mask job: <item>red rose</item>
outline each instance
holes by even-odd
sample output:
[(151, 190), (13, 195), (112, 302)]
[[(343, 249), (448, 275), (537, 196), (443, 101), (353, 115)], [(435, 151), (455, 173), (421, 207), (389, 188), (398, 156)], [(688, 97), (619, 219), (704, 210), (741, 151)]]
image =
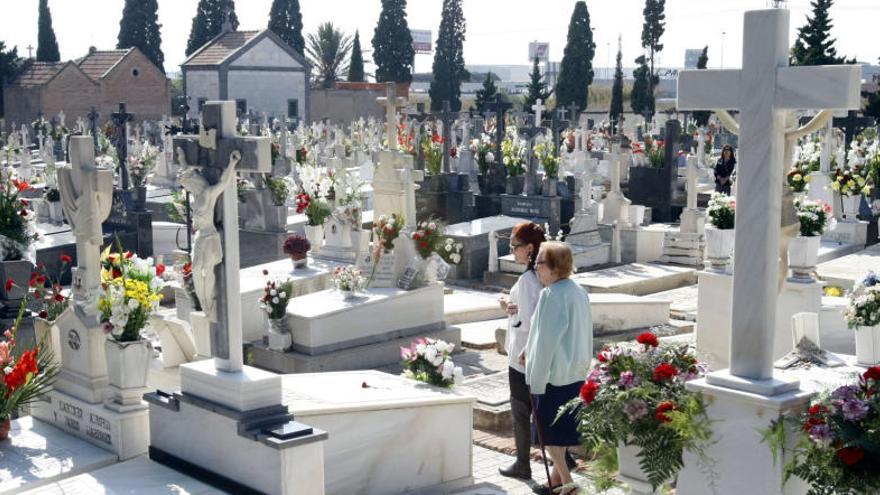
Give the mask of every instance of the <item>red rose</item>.
[(157, 264), (155, 268), (156, 268), (156, 275), (157, 277), (161, 277), (164, 272), (165, 272), (166, 268), (164, 264)]
[(27, 207), (29, 206), (29, 202), (27, 200), (23, 199), (20, 200), (21, 204), (25, 207)]
[(597, 360), (601, 363), (607, 363), (608, 359), (606, 355), (605, 354), (605, 350), (601, 351), (597, 354)]
[(858, 463), (864, 459), (864, 452), (862, 448), (857, 446), (852, 447), (845, 447), (837, 450), (836, 455), (843, 463), (849, 466), (852, 466)]
[(5, 288), (7, 292), (11, 290), (15, 284), (14, 280), (11, 278), (7, 278), (7, 280), (5, 284)]
[(659, 404), (655, 411), (656, 419), (662, 423), (667, 423), (671, 421), (671, 420), (665, 413), (676, 409), (674, 405), (671, 401), (666, 401)]
[(126, 259), (130, 259), (132, 258), (134, 253), (128, 251), (125, 253), (125, 257)]
[(594, 401), (597, 394), (600, 388), (600, 384), (592, 380), (587, 380), (582, 386), (580, 392), (580, 396), (586, 406)]
[(864, 372), (862, 376), (866, 381), (870, 379), (880, 383), (880, 366), (873, 366)]
[(662, 363), (654, 369), (653, 376), (654, 381), (659, 383), (659, 382), (672, 380), (672, 378), (679, 374), (679, 370), (672, 365), (668, 363)]
[(658, 339), (655, 334), (649, 332), (645, 332), (637, 336), (636, 341), (641, 344), (652, 347), (658, 347), (659, 343)]
[(48, 314), (47, 311), (43, 310), (39, 312), (38, 316), (41, 318), (46, 319), (48, 318)]
[(55, 301), (58, 302), (62, 302), (66, 299), (65, 298), (62, 294), (56, 294), (55, 297)]
[(69, 264), (72, 263), (72, 257), (66, 254), (61, 254), (60, 258), (60, 262)]

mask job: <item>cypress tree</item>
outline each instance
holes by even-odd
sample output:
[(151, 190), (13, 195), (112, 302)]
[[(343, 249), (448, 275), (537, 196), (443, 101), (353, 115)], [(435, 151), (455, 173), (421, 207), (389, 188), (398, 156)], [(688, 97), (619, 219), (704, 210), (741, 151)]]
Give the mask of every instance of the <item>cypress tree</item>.
[(187, 57), (197, 50), (220, 33), (227, 14), (227, 9), (229, 12), (229, 20), (235, 30), (239, 25), (235, 10), (234, 0), (199, 0), (196, 16), (193, 19), (191, 30), (187, 45), (186, 53)]
[(270, 10), (268, 28), (276, 34), (295, 50), (300, 54), (304, 54), (305, 42), (302, 32), (303, 28), (302, 16), (298, 0), (273, 0)]
[(429, 92), (432, 110), (441, 110), (443, 100), (449, 101), (452, 111), (457, 112), (461, 109), (460, 92), (461, 82), (469, 78), (469, 74), (465, 67), (463, 55), (463, 45), (465, 38), (466, 24), (462, 9), (461, 0), (444, 0), (442, 15), (434, 60), (432, 68), (434, 77), (431, 83)]
[(834, 47), (835, 39), (830, 38), (830, 31), (833, 26), (830, 21), (829, 10), (833, 4), (833, 0), (815, 0), (811, 2), (812, 8), (812, 18), (808, 16), (806, 24), (798, 30), (798, 37), (791, 51), (791, 65), (834, 65), (846, 63), (845, 57), (838, 57)]
[(578, 1), (572, 14), (568, 30), (567, 41), (556, 87), (557, 107), (567, 107), (573, 103), (578, 106), (579, 110), (585, 110), (587, 106), (589, 86), (593, 81), (594, 72), (592, 67), (592, 63), (595, 53), (595, 45), (593, 41), (589, 13), (585, 1)]
[(656, 74), (655, 67), (655, 62), (656, 54), (663, 50), (664, 46), (660, 43), (660, 39), (665, 31), (665, 0), (646, 0), (645, 6), (643, 10), (644, 21), (642, 35), (642, 47), (648, 51), (649, 71), (648, 83), (644, 91), (643, 100), (647, 103), (645, 117), (649, 120), (654, 116), (654, 88), (659, 80)]
[[(707, 126), (711, 115), (711, 111), (694, 111), (693, 116), (695, 123), (698, 127), (703, 127)], [(701, 53), (697, 63), (697, 69), (703, 70), (707, 68), (708, 58), (708, 46), (705, 46)]]
[(164, 55), (161, 48), (161, 36), (157, 13), (158, 7), (157, 0), (126, 0), (120, 25), (117, 48), (121, 49), (136, 47), (164, 73)]
[(59, 48), (52, 24), (51, 13), (48, 6), (48, 0), (39, 0), (38, 31), (38, 45), (37, 49), (36, 60), (40, 62), (55, 62), (60, 61), (60, 55)]
[(479, 112), (482, 113), (488, 110), (488, 105), (494, 102), (497, 94), (497, 89), (491, 72), (488, 72), (484, 81), (481, 89), (476, 91), (475, 98), (475, 105)]
[(347, 80), (350, 82), (364, 82), (365, 80), (363, 55), (359, 37), (359, 32), (356, 31), (352, 47), (352, 50), (348, 76)]
[(653, 95), (650, 89), (651, 83), (650, 69), (647, 63), (647, 58), (643, 55), (634, 60), (638, 66), (633, 72), (634, 81), (631, 98), (631, 107), (634, 113), (642, 115), (648, 120), (653, 113), (654, 107), (654, 100)]
[(390, 82), (407, 83), (412, 80), (412, 71), (415, 53), (412, 43), (412, 38), (406, 18), (406, 0), (382, 0), (382, 8), (372, 41), (374, 52), (374, 62), (376, 66), (376, 82)]
[(547, 90), (547, 86), (541, 73), (539, 67), (539, 58), (534, 58), (533, 67), (530, 77), (530, 81), (527, 86), (527, 94), (523, 104), (525, 111), (530, 111), (532, 106), (536, 104), (537, 100), (540, 99), (546, 104), (552, 92)]
[(623, 96), (624, 85), (622, 63), (622, 42), (619, 37), (619, 45), (616, 60), (616, 65), (612, 89), (612, 95), (609, 114), (609, 118), (612, 123), (612, 132), (616, 134), (616, 125), (624, 111)]

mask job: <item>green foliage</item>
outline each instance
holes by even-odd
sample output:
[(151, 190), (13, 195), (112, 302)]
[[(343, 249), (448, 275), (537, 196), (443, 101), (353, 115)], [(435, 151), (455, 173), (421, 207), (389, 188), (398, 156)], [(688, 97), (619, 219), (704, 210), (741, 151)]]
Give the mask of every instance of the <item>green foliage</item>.
[(609, 114), (609, 118), (613, 124), (612, 132), (616, 133), (616, 125), (624, 111), (624, 85), (622, 65), (622, 53), (621, 42), (619, 38), (619, 47), (616, 58), (616, 63)]
[(546, 105), (551, 93), (548, 89), (540, 70), (539, 63), (539, 59), (535, 58), (533, 62), (533, 68), (530, 77), (530, 81), (527, 86), (527, 94), (523, 103), (523, 109), (530, 110), (532, 106), (536, 104), (537, 100), (541, 99), (545, 105)]
[(304, 54), (305, 46), (305, 42), (302, 32), (303, 27), (302, 16), (298, 0), (273, 0), (270, 10), (268, 28), (276, 34), (295, 50), (300, 54)]
[(566, 45), (561, 63), (559, 77), (556, 87), (557, 107), (567, 107), (573, 104), (577, 105), (579, 110), (585, 110), (587, 106), (589, 87), (593, 80), (594, 73), (592, 63), (595, 53), (595, 46), (590, 25), (590, 17), (585, 1), (578, 1), (575, 5), (569, 25)]
[(118, 36), (117, 49), (136, 47), (164, 73), (164, 55), (161, 48), (161, 36), (157, 13), (158, 9), (157, 0), (126, 0), (120, 25), (120, 30)]
[(648, 67), (646, 58), (643, 54), (634, 61), (639, 65), (633, 72), (634, 81), (631, 98), (631, 107), (634, 113), (642, 115), (648, 120), (655, 114), (655, 99), (653, 94), (652, 85), (651, 69)]
[(489, 107), (495, 100), (498, 90), (495, 84), (492, 73), (488, 72), (484, 81), (481, 89), (476, 91), (475, 100), (475, 106), (480, 113), (487, 111)]
[(25, 60), (19, 57), (17, 51), (16, 47), (7, 50), (4, 43), (0, 40), (0, 116), (4, 116), (3, 95), (3, 88), (5, 84), (8, 84), (14, 80), (26, 66)]
[(365, 82), (364, 63), (363, 55), (358, 30), (356, 32), (352, 46), (349, 68), (349, 71), (347, 80), (350, 82)]
[(348, 72), (348, 67), (345, 62), (351, 49), (351, 37), (344, 34), (341, 30), (336, 28), (329, 20), (319, 26), (317, 34), (311, 33), (307, 35), (306, 53), (314, 70), (315, 86), (325, 88), (331, 88), (334, 82), (341, 80), (343, 74)]
[(60, 55), (59, 48), (52, 24), (52, 19), (50, 10), (48, 6), (48, 0), (39, 0), (38, 30), (38, 45), (37, 49), (36, 60), (40, 62), (55, 62), (60, 61)]
[(209, 41), (221, 33), (223, 24), (226, 19), (227, 10), (229, 13), (229, 19), (233, 29), (237, 29), (239, 24), (235, 11), (235, 7), (234, 0), (199, 0), (196, 16), (193, 18), (191, 30), (185, 54), (189, 56)]
[(415, 54), (412, 44), (412, 38), (406, 18), (406, 0), (382, 0), (382, 8), (372, 41), (374, 52), (374, 61), (376, 65), (376, 82), (390, 82), (407, 83), (411, 82)]
[(276, 178), (270, 175), (266, 175), (264, 179), (267, 187), (270, 192), (272, 201), (275, 206), (283, 206), (287, 200), (291, 189), (290, 183), (283, 177)]
[(465, 67), (463, 52), (463, 44), (465, 40), (466, 23), (462, 9), (462, 0), (444, 0), (441, 20), (432, 69), (434, 76), (430, 86), (431, 109), (435, 111), (442, 109), (442, 101), (449, 101), (452, 112), (457, 112), (461, 109), (460, 90), (461, 82), (470, 78), (469, 73)]
[(165, 206), (169, 219), (173, 222), (182, 224), (186, 223), (186, 204), (185, 191), (181, 190), (173, 190), (171, 194), (171, 199)]
[[(692, 114), (697, 127), (707, 127), (711, 115), (711, 111), (696, 111)], [(703, 70), (707, 68), (708, 60), (708, 46), (704, 46), (697, 63), (697, 69)]]
[(657, 53), (663, 50), (664, 46), (660, 43), (660, 39), (665, 31), (665, 0), (646, 0), (643, 12), (644, 19), (642, 35), (642, 47), (648, 50), (650, 62), (651, 74), (655, 75), (655, 57)]
[(830, 19), (829, 12), (834, 0), (813, 0), (811, 4), (812, 8), (812, 17), (807, 16), (806, 24), (798, 30), (798, 36), (791, 50), (791, 65), (834, 65), (847, 63), (845, 57), (838, 57), (834, 44), (836, 40), (830, 37), (830, 32), (833, 26)]

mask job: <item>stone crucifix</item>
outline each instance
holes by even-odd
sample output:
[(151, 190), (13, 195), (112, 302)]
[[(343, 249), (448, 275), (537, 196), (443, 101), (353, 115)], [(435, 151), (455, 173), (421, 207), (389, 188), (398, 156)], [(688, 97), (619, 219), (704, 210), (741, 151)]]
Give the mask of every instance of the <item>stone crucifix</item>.
[[(695, 70), (679, 72), (677, 110), (740, 109), (741, 118), (739, 125), (740, 145), (735, 251), (735, 272), (733, 276), (733, 302), (730, 369), (711, 374), (707, 379), (709, 384), (770, 396), (797, 389), (799, 384), (775, 379), (773, 375), (773, 354), (779, 272), (777, 268), (780, 252), (783, 182), (786, 144), (794, 135), (808, 129), (797, 129), (794, 134), (787, 130), (788, 114), (795, 109), (847, 109), (859, 107), (861, 68), (853, 65), (798, 67), (788, 67), (790, 13), (786, 10), (771, 9), (745, 12), (743, 44), (743, 68), (739, 70)], [(830, 114), (825, 112), (805, 127), (819, 127)], [(726, 126), (732, 123), (723, 110), (719, 115)]]
[[(270, 137), (236, 137), (236, 107), (234, 101), (210, 101), (203, 108), (203, 124), (199, 136), (181, 135), (173, 137), (173, 144), (179, 164), (183, 167), (179, 180), (192, 198), (192, 219), (196, 232), (192, 248), (193, 274), (198, 296), (211, 321), (211, 351), (217, 369), (232, 372), (241, 370), (243, 364), (241, 318), (239, 238), (238, 233), (238, 203), (235, 179), (235, 170), (248, 173), (269, 173), (271, 169)], [(218, 199), (222, 205), (217, 208)]]
[(406, 104), (406, 98), (396, 96), (396, 85), (392, 81), (386, 84), (386, 96), (377, 98), (377, 103), (384, 106), (386, 114), (386, 136), (388, 148), (393, 151), (398, 151), (398, 137), (397, 135), (399, 122), (397, 113), (398, 109)]
[(546, 107), (543, 105), (543, 101), (539, 97), (536, 102), (531, 108), (534, 113), (534, 123), (533, 127), (537, 128), (541, 127), (543, 119), (543, 111)]
[(128, 146), (128, 122), (132, 120), (134, 115), (127, 112), (125, 103), (121, 102), (119, 105), (118, 111), (111, 114), (112, 120), (116, 126), (117, 140), (116, 145), (118, 158), (120, 167), (121, 185), (123, 190), (129, 190), (129, 179), (127, 166)]
[(442, 111), (438, 113), (442, 127), (442, 135), (444, 139), (443, 147), (443, 157), (442, 161), (443, 167), (443, 173), (451, 173), (449, 161), (450, 157), (449, 150), (453, 143), (452, 140), (454, 136), (453, 125), (454, 120), (459, 116), (459, 112), (452, 112), (450, 103), (447, 99), (442, 102)]

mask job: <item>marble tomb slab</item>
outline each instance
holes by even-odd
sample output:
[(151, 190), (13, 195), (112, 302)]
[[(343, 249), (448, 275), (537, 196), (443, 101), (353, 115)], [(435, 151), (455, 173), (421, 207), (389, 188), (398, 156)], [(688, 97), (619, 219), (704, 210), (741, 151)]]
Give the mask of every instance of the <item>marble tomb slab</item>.
[(647, 295), (695, 284), (697, 280), (697, 270), (689, 267), (667, 265), (656, 263), (634, 263), (588, 272), (576, 274), (571, 277), (591, 294), (602, 293), (618, 293), (636, 295)]
[(445, 230), (446, 235), (463, 244), (462, 257), (462, 262), (450, 270), (449, 279), (456, 280), (481, 280), (488, 266), (489, 252), (488, 236), (489, 232), (494, 231), (498, 234), (498, 251), (499, 257), (509, 253), (509, 243), (506, 239), (514, 226), (527, 220), (521, 218), (498, 215), (450, 225)]
[(830, 285), (841, 287), (846, 290), (850, 290), (855, 282), (860, 281), (868, 271), (874, 271), (880, 274), (880, 243), (855, 253), (822, 263), (817, 266), (817, 276)]

